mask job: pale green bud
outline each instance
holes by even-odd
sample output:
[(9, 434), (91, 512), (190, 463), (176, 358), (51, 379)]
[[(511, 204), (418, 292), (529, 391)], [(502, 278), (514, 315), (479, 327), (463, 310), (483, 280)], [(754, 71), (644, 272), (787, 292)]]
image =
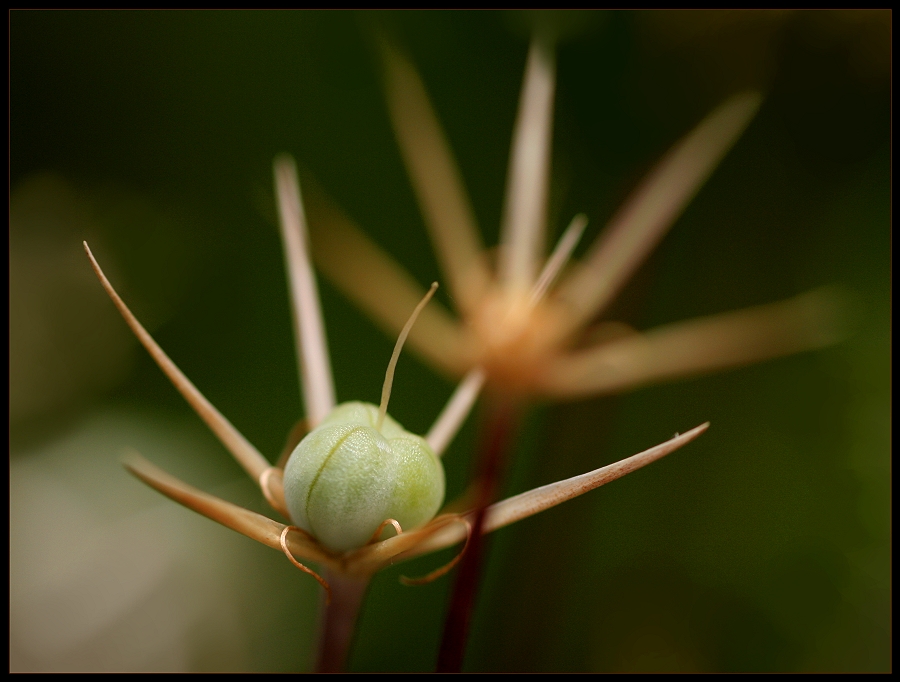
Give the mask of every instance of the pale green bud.
[(387, 414), (379, 430), (377, 426), (379, 407), (368, 403), (348, 402), (338, 406), (318, 426), (304, 438), (291, 455), (284, 471), (285, 500), (293, 522), (311, 534), (329, 549), (342, 552), (358, 548), (367, 543), (385, 519), (395, 519), (405, 531), (422, 525), (434, 517), (443, 501), (445, 484), (442, 464), (423, 438), (407, 431)]

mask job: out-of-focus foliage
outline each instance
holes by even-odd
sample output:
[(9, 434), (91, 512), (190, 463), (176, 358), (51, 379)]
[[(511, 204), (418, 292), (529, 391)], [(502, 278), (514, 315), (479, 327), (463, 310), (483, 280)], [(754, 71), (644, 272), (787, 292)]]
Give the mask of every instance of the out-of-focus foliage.
[[(439, 274), (386, 117), (371, 40), (375, 21), (396, 36), (418, 65), (454, 148), (488, 243), (495, 239), (529, 26), (548, 19), (540, 13), (116, 12), (14, 12), (10, 15), (10, 167), (11, 670), (293, 670), (306, 668), (313, 643), (317, 586), (280, 556), (167, 502), (125, 475), (115, 460), (130, 445), (189, 481), (242, 503), (263, 506), (240, 473), (118, 321), (79, 248), (86, 237), (129, 303), (187, 375), (260, 450), (274, 457), (301, 411), (270, 178), (274, 154), (291, 151), (372, 237), (426, 284)], [(551, 222), (556, 231), (581, 210), (591, 217), (587, 244), (653, 160), (715, 105), (737, 90), (758, 86), (767, 94), (759, 116), (618, 302), (612, 316), (640, 327), (781, 299), (822, 284), (841, 283), (854, 294), (854, 332), (838, 347), (698, 380), (648, 388), (623, 397), (538, 407), (525, 427), (507, 488), (513, 492), (595, 468), (709, 419), (713, 427), (700, 440), (659, 464), (496, 535), (466, 665), (469, 670), (887, 671), (890, 667), (889, 91), (890, 12), (587, 12), (563, 17), (555, 127)], [(449, 580), (414, 589), (397, 584), (397, 568), (375, 578), (363, 613), (350, 668), (360, 670), (428, 670), (435, 662)], [(377, 400), (392, 344), (325, 283), (321, 287), (339, 399)], [(424, 432), (452, 389), (409, 355), (400, 364), (391, 411), (408, 429)], [(445, 457), (450, 497), (465, 485), (476, 429), (470, 426)], [(418, 574), (441, 564), (449, 553), (420, 561)]]

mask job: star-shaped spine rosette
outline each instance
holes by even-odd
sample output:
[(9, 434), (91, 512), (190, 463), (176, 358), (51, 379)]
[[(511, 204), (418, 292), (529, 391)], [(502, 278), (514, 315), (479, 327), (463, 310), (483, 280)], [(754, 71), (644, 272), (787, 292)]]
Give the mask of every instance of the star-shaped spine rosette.
[[(326, 566), (331, 575), (365, 579), (390, 564), (457, 544), (467, 538), (473, 512), (441, 513), (418, 528), (404, 529), (387, 539), (379, 540), (381, 528), (367, 544), (346, 552), (333, 552), (308, 533), (203, 492), (166, 473), (134, 452), (125, 459), (125, 466), (138, 478), (168, 497), (209, 518), (277, 550), (284, 551), (295, 565), (316, 577), (327, 588), (326, 582), (294, 557)], [(311, 430), (335, 408), (330, 366), (314, 275), (307, 256), (306, 225), (293, 160), (282, 156), (275, 161), (275, 176), (294, 314), (302, 391)], [(96, 275), (132, 331), (183, 396), (256, 483), (273, 508), (290, 520), (283, 489), (283, 466), (272, 464), (209, 402), (156, 343), (117, 294), (85, 243), (85, 249)], [(706, 423), (643, 452), (606, 467), (521, 494), (495, 504), (487, 510), (484, 532), (494, 530), (552, 507), (620, 477), (678, 449), (706, 430)], [(424, 439), (439, 457), (470, 411), (483, 381), (470, 375), (461, 384)], [(453, 562), (423, 578), (428, 581), (448, 571)]]
[[(663, 326), (641, 334), (615, 321), (591, 324), (601, 315), (669, 229), (755, 115), (762, 99), (758, 92), (742, 92), (722, 103), (671, 149), (637, 187), (578, 263), (567, 265), (588, 220), (576, 215), (543, 265), (555, 81), (555, 57), (551, 43), (536, 39), (530, 47), (513, 138), (496, 267), (481, 239), (461, 175), (422, 82), (411, 62), (386, 40), (380, 40), (387, 103), (396, 138), (459, 318), (437, 304), (430, 306), (410, 336), (410, 347), (434, 368), (450, 377), (482, 378), (505, 394), (567, 399), (618, 392), (655, 382), (710, 372), (828, 345), (839, 338), (839, 292), (824, 287), (780, 302)], [(324, 274), (389, 333), (395, 333), (424, 289), (318, 190), (309, 197), (313, 254)]]

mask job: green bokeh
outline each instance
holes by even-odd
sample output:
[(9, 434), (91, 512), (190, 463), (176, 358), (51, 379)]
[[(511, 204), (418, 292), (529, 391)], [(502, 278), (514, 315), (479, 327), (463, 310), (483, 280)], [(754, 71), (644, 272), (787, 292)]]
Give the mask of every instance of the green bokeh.
[[(577, 13), (566, 16), (559, 56), (550, 221), (551, 239), (577, 211), (589, 215), (588, 244), (643, 173), (676, 140), (726, 96), (749, 86), (767, 95), (758, 117), (610, 312), (639, 328), (781, 299), (824, 284), (841, 284), (853, 299), (853, 334), (839, 346), (728, 373), (568, 404), (536, 406), (524, 428), (507, 489), (516, 492), (616, 461), (707, 420), (711, 431), (679, 453), (627, 478), (495, 535), (465, 668), (494, 671), (885, 671), (890, 669), (890, 12), (809, 12)], [(214, 404), (265, 454), (275, 457), (300, 410), (286, 289), (271, 186), (271, 159), (289, 151), (366, 231), (424, 284), (441, 277), (388, 122), (372, 41), (376, 23), (396, 36), (418, 66), (452, 144), (487, 243), (496, 243), (509, 147), (530, 26), (546, 15), (485, 12), (12, 12), (10, 16), (10, 142), (11, 192), (43, 173), (65, 180), (89, 211), (97, 253), (115, 265), (116, 284), (170, 355)], [(423, 575), (453, 556), (450, 551), (378, 574), (364, 608), (350, 668), (363, 671), (430, 670), (434, 664), (451, 579), (418, 588), (402, 587), (398, 575)], [(309, 665), (316, 586), (275, 553), (254, 544), (252, 564), (235, 568), (234, 586), (271, 585), (242, 600), (249, 670), (290, 670)], [(125, 406), (182, 425), (191, 412), (149, 358), (136, 350), (121, 380), (40, 405), (12, 421), (13, 462), (97, 411)], [(324, 281), (321, 290), (339, 399), (377, 401), (393, 343)], [(453, 387), (408, 352), (400, 361), (390, 412), (410, 431), (425, 432)], [(445, 457), (450, 498), (466, 484), (477, 427), (470, 424)], [(193, 670), (220, 669), (215, 637), (197, 632), (186, 645)], [(81, 259), (78, 230), (32, 227), (66, 243), (66, 258)], [(242, 479), (227, 453), (210, 454), (225, 481)], [(188, 460), (172, 471), (198, 484)]]

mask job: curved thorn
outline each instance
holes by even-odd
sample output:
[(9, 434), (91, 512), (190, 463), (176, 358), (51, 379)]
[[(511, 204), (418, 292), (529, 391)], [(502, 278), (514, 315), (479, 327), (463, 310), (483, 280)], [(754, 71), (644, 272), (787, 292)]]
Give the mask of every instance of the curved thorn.
[(287, 533), (293, 530), (300, 532), (307, 536), (311, 537), (308, 533), (295, 526), (286, 526), (282, 531), (279, 539), (281, 548), (285, 555), (294, 566), (315, 578), (326, 591), (326, 604), (330, 604), (331, 600), (331, 586), (321, 576), (295, 559), (290, 550), (287, 544), (286, 539)]
[(166, 354), (134, 316), (116, 292), (102, 271), (85, 241), (84, 249), (99, 280), (132, 331), (154, 360), (189, 404), (231, 453), (254, 481), (258, 481), (263, 471), (271, 465), (259, 452), (202, 394)]
[(397, 535), (402, 535), (403, 531), (399, 522), (392, 518), (390, 518), (383, 521), (378, 527), (370, 539), (366, 544), (369, 545), (379, 541), (379, 537), (382, 531), (389, 525), (393, 526)]
[(283, 476), (283, 472), (280, 468), (274, 467), (269, 467), (260, 475), (259, 485), (265, 498), (272, 508), (279, 512), (284, 518), (289, 519), (291, 518), (284, 499)]
[(412, 551), (426, 539), (453, 523), (453, 518), (447, 515), (442, 515), (435, 518), (423, 526), (386, 539), (381, 541), (366, 545), (344, 556), (343, 561), (346, 570), (355, 574), (364, 575), (369, 575), (393, 563), (400, 554), (406, 559), (405, 553)]
[(709, 421), (643, 452), (591, 472), (555, 483), (540, 487), (505, 500), (489, 507), (485, 519), (485, 532), (492, 531), (555, 506), (626, 475), (651, 463), (673, 452), (696, 438), (708, 429)]
[(433, 282), (429, 290), (415, 308), (399, 334), (387, 368), (375, 428), (380, 431), (386, 414), (396, 367), (400, 353), (406, 340), (418, 317), (433, 296), (438, 287), (438, 282)]
[[(236, 531), (273, 549), (282, 550), (279, 537), (285, 526), (278, 522), (199, 490), (162, 470), (133, 451), (122, 461), (127, 470), (139, 479), (162, 494), (180, 504), (224, 526)], [(323, 551), (316, 541), (306, 541), (302, 543), (293, 538), (290, 542), (292, 552), (307, 559), (328, 565), (334, 563), (333, 557)]]
[[(596, 470), (578, 476), (534, 489), (494, 504), (487, 508), (483, 529), (485, 534), (548, 509), (626, 475), (671, 453), (693, 440), (706, 431), (709, 426), (708, 422), (645, 451)], [(454, 528), (440, 527), (404, 554), (404, 559), (445, 548), (461, 541), (464, 535)], [(475, 512), (470, 512), (465, 515), (470, 518)]]
[(409, 586), (416, 586), (429, 583), (444, 575), (452, 569), (461, 559), (468, 548), (472, 533), (472, 525), (470, 521), (464, 517), (459, 516), (458, 521), (466, 526), (466, 538), (464, 546), (456, 556), (449, 562), (443, 566), (419, 578), (411, 578), (404, 576), (400, 576), (400, 582)]

